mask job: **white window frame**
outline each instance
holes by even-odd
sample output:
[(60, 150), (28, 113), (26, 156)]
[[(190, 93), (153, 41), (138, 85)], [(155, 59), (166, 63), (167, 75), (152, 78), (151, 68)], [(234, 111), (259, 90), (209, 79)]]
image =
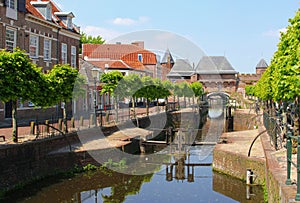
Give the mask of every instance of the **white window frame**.
[(17, 8), (17, 1), (15, 0), (6, 0), (6, 6), (11, 9), (16, 10)]
[(76, 52), (77, 54), (76, 46), (71, 46), (71, 67), (76, 67)]
[(67, 44), (63, 43), (62, 42), (61, 49), (61, 63), (63, 64), (67, 64)]
[[(6, 50), (11, 51), (15, 50), (13, 49), (16, 48), (16, 42), (17, 30), (12, 28), (6, 27), (6, 35), (5, 42)], [(9, 32), (11, 33), (8, 33)], [(10, 38), (11, 37), (13, 38)]]
[(52, 42), (51, 44), (51, 39), (47, 38), (44, 38), (44, 55), (43, 53), (44, 57), (45, 62), (46, 61), (50, 61), (51, 59), (51, 48)]
[[(38, 58), (39, 50), (39, 36), (31, 34), (30, 36), (29, 47), (29, 56), (32, 58)], [(33, 51), (31, 50), (32, 48), (36, 50)]]

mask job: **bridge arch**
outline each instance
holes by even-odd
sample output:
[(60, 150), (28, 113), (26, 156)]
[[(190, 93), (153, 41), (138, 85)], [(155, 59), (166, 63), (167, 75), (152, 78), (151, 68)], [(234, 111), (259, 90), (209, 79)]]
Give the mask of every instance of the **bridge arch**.
[(226, 99), (230, 98), (230, 95), (228, 93), (224, 92), (211, 92), (207, 94), (207, 98), (209, 98), (215, 96), (219, 96), (223, 98), (227, 98)]

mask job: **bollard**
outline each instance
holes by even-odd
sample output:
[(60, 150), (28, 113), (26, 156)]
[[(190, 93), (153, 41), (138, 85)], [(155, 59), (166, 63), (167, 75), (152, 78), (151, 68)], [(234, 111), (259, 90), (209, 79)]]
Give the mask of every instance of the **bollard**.
[(49, 120), (45, 120), (45, 133), (48, 133), (48, 135), (50, 131), (49, 130)]
[(34, 135), (35, 133), (35, 122), (31, 121), (33, 122), (30, 122), (30, 135)]
[(90, 114), (90, 124), (93, 125), (94, 125), (94, 114)]
[(251, 169), (247, 169), (246, 174), (246, 184), (249, 185), (253, 184), (253, 171), (252, 173)]
[(84, 123), (83, 116), (80, 116), (80, 126), (83, 127)]
[(62, 124), (63, 123), (62, 119), (58, 119), (58, 129), (62, 131), (62, 127), (63, 129)]
[(71, 119), (71, 128), (75, 128), (75, 120), (73, 116)]

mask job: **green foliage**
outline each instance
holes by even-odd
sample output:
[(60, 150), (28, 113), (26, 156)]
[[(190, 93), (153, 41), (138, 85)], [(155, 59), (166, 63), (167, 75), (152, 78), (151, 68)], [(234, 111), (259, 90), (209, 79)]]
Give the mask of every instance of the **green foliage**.
[(15, 101), (20, 98), (24, 100), (35, 100), (36, 96), (35, 92), (42, 92), (40, 91), (45, 85), (42, 74), (41, 69), (32, 64), (29, 59), (25, 52), (18, 49), (16, 49), (15, 52), (9, 52), (4, 50), (0, 50), (0, 87), (1, 85), (0, 94), (0, 100), (7, 102), (11, 100)]
[(271, 67), (268, 67), (266, 71), (263, 74), (258, 82), (255, 87), (255, 96), (256, 96), (265, 101), (268, 100), (272, 99), (272, 91), (271, 82), (272, 78), (271, 73)]
[(245, 88), (246, 95), (251, 96), (255, 96), (255, 91), (256, 93), (255, 86), (253, 85), (247, 85)]
[(114, 71), (106, 73), (105, 73), (100, 76), (100, 80), (102, 84), (103, 83), (102, 89), (100, 94), (103, 94), (108, 93), (112, 95), (115, 95), (115, 92), (114, 92), (119, 82), (123, 77), (122, 73), (118, 71)]
[(80, 54), (82, 51), (82, 44), (104, 44), (105, 42), (105, 40), (100, 36), (95, 37), (91, 36), (88, 35), (82, 32), (81, 34), (80, 41)]
[(257, 88), (259, 97), (264, 100), (272, 99), (276, 101), (282, 100), (286, 101), (293, 100), (300, 94), (300, 40), (300, 11), (299, 9), (294, 18), (289, 20), (290, 25), (287, 27), (287, 31), (285, 33), (281, 33), (280, 41), (278, 45), (278, 49), (273, 56), (271, 63), (267, 70), (267, 73), (264, 74), (258, 83)]
[(195, 97), (199, 97), (204, 93), (203, 90), (203, 85), (199, 82), (194, 82), (190, 84), (190, 88), (193, 90)]

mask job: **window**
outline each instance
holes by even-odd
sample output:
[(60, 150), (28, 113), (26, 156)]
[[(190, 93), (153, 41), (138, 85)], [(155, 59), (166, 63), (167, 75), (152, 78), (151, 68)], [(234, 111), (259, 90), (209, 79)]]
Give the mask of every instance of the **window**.
[(71, 65), (72, 67), (76, 67), (76, 47), (75, 46), (71, 46)]
[(67, 44), (62, 43), (61, 58), (62, 56), (62, 64), (66, 64), (67, 62)]
[(16, 9), (16, 5), (15, 0), (6, 0), (6, 5), (7, 7), (12, 9)]
[(72, 18), (68, 17), (67, 20), (67, 25), (68, 29), (72, 29)]
[(143, 62), (143, 58), (142, 54), (138, 54), (138, 60), (141, 62)]
[(45, 16), (47, 20), (51, 20), (52, 18), (52, 8), (50, 3), (49, 3), (46, 8), (46, 16)]
[(46, 38), (44, 40), (44, 60), (51, 60), (51, 40)]
[(16, 30), (8, 28), (6, 30), (6, 50), (11, 51), (13, 51), (16, 46)]
[(31, 35), (30, 38), (29, 53), (30, 57), (34, 58), (38, 58), (38, 36), (35, 35)]

